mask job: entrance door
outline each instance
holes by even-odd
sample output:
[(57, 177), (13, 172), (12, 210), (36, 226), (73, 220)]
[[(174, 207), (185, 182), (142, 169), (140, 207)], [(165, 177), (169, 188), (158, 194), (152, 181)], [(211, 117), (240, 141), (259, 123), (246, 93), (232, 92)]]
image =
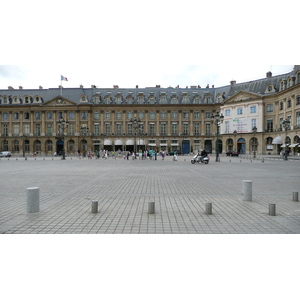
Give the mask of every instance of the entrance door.
[(239, 154), (246, 154), (245, 150), (246, 148), (246, 146), (245, 139), (241, 138), (237, 141), (237, 146), (238, 150), (237, 150)]
[(183, 140), (182, 142), (182, 146), (183, 154), (189, 154), (190, 152), (190, 141), (188, 140)]
[(56, 146), (56, 151), (57, 155), (62, 155), (62, 154), (64, 147), (64, 141), (62, 140), (58, 140)]

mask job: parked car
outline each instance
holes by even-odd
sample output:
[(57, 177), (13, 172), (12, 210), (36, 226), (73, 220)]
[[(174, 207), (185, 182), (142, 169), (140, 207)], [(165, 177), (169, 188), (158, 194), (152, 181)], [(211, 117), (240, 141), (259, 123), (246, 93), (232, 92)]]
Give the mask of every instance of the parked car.
[(9, 151), (4, 151), (0, 152), (0, 157), (11, 157), (11, 152)]
[(166, 154), (172, 156), (174, 155), (174, 152), (176, 152), (177, 155), (181, 155), (183, 153), (179, 150), (175, 150), (175, 151), (171, 151)]
[(225, 154), (228, 156), (237, 156), (240, 154), (238, 152), (234, 151), (230, 151)]

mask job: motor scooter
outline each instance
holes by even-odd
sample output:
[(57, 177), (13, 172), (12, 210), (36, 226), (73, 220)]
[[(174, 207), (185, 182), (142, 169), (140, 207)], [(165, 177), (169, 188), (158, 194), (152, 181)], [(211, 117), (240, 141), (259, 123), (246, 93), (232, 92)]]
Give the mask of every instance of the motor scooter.
[(210, 160), (210, 157), (208, 156), (204, 157), (206, 158), (201, 159), (202, 156), (197, 154), (196, 154), (191, 161), (192, 164), (195, 164), (197, 161), (197, 163), (201, 163), (208, 164)]

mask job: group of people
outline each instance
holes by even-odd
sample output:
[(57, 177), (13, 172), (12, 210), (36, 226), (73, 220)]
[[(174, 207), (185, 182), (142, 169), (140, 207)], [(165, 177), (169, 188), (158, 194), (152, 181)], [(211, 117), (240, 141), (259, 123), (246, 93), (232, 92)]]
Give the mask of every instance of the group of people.
[[(133, 159), (144, 159), (157, 160), (157, 156), (158, 154), (156, 150), (142, 150), (140, 149), (138, 153), (136, 153), (133, 151), (128, 151), (126, 155), (124, 155), (124, 160), (126, 157), (128, 161), (130, 156)], [(165, 157), (165, 152), (163, 151), (160, 152), (162, 159), (163, 161)]]

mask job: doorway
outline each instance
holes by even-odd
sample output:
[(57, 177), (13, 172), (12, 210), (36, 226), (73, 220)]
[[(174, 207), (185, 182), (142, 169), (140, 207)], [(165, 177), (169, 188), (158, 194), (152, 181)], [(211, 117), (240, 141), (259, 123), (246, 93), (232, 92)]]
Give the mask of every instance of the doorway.
[(64, 147), (64, 141), (60, 139), (60, 140), (57, 141), (56, 146), (56, 151), (57, 155), (62, 155), (62, 154)]

